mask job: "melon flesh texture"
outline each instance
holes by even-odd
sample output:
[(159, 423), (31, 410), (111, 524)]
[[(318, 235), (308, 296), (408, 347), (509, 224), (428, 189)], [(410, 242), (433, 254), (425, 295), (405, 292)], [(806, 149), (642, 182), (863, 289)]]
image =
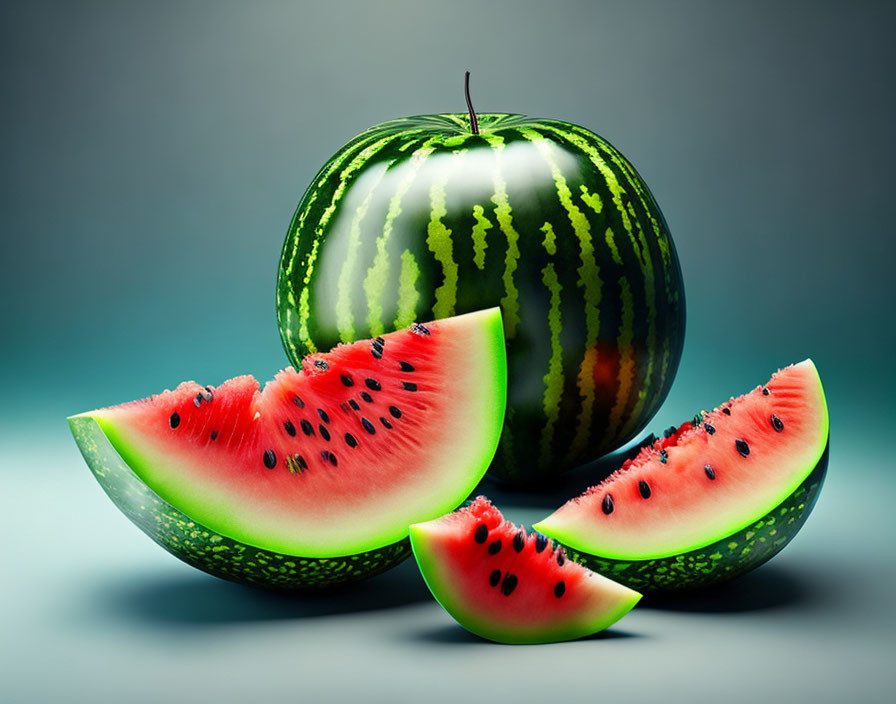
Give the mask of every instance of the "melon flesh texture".
[(162, 499), (193, 520), (231, 539), (281, 553), (315, 558), (358, 554), (405, 539), (409, 523), (435, 517), (461, 504), (483, 475), (496, 449), (503, 421), (506, 392), (506, 368), (501, 317), (498, 308), (428, 323), (305, 358), (302, 370), (284, 369), (261, 390), (252, 376), (236, 377), (213, 389), (189, 382), (151, 398), (75, 416), (94, 420), (133, 472)]
[(705, 546), (737, 532), (774, 510), (801, 486), (820, 462), (827, 444), (829, 428), (828, 413), (820, 378), (811, 359), (778, 371), (766, 384), (703, 415), (697, 426), (687, 422), (670, 435), (645, 448), (602, 483), (570, 501), (534, 527), (577, 551), (615, 560), (650, 560), (682, 554)]
[(433, 521), (413, 525), (410, 529), (411, 546), (425, 581), (436, 599), (464, 628), (484, 638), (503, 643), (541, 643), (573, 639), (599, 632), (622, 618), (640, 599), (639, 593), (599, 575), (566, 558), (562, 547), (553, 545), (545, 536), (530, 534), (506, 520), (485, 497), (478, 497), (472, 504)]

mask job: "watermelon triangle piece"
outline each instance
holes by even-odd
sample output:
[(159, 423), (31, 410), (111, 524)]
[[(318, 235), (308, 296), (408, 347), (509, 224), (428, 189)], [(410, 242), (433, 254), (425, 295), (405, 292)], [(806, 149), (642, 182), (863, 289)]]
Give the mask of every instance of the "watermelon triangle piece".
[(829, 424), (827, 407), (819, 373), (810, 359), (777, 371), (769, 382), (665, 433), (601, 483), (565, 504), (534, 527), (567, 545), (576, 558), (644, 591), (705, 587), (749, 570), (773, 556), (796, 534), (814, 504), (826, 471)]
[(262, 389), (251, 376), (236, 377), (215, 388), (188, 382), (150, 398), (73, 416), (69, 421), (79, 447), (105, 489), (116, 488), (119, 506), (155, 539), (177, 554), (178, 546), (160, 537), (151, 516), (134, 517), (135, 508), (122, 497), (122, 482), (130, 472), (127, 491), (158, 500), (158, 512), (194, 524), (195, 541), (211, 539), (282, 555), (326, 559), (363, 555), (406, 540), (408, 525), (451, 511), (466, 498), (484, 474), (495, 452), (503, 423), (506, 395), (506, 365), (501, 313), (495, 308), (424, 324), (306, 357), (300, 370), (286, 368)]
[(411, 545), (425, 582), (436, 599), (460, 625), (475, 634), (493, 641), (510, 644), (533, 644), (575, 639), (602, 631), (620, 619), (633, 608), (640, 598), (640, 594), (567, 559), (563, 547), (554, 544), (542, 534), (532, 534), (506, 520), (487, 498), (480, 496), (469, 505), (437, 519), (410, 526)]

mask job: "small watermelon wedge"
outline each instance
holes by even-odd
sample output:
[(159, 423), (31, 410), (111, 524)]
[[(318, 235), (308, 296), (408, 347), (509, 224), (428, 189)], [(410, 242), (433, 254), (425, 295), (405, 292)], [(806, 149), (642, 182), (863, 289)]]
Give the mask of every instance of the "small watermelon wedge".
[(802, 526), (815, 503), (827, 470), (829, 422), (823, 387), (815, 365), (809, 359), (778, 371), (768, 383), (664, 434), (662, 438), (647, 446), (604, 481), (568, 502), (534, 527), (565, 544), (574, 559), (644, 592), (684, 590), (714, 585), (757, 567), (780, 551)]
[(637, 592), (601, 576), (566, 558), (564, 549), (539, 533), (529, 534), (505, 519), (487, 498), (480, 496), (470, 504), (440, 518), (410, 526), (411, 545), (423, 577), (434, 597), (461, 626), (485, 639), (508, 644), (533, 644), (575, 639), (602, 631), (620, 619), (633, 608), (641, 597)]
[(302, 588), (365, 578), (409, 556), (408, 525), (451, 511), (466, 498), (484, 474), (495, 452), (503, 423), (506, 393), (506, 366), (501, 313), (495, 308), (409, 328), (304, 358), (301, 370), (285, 369), (262, 389), (250, 375), (234, 378), (215, 388), (188, 382), (150, 398), (69, 417), (71, 430), (93, 474), (120, 509), (159, 544), (194, 566), (228, 579), (271, 587)]

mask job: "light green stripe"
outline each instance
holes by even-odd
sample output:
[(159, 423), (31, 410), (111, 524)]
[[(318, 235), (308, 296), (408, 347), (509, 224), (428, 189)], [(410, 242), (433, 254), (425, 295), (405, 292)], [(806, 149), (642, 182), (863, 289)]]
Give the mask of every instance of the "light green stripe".
[(495, 192), (490, 199), (495, 206), (495, 217), (499, 227), (507, 241), (502, 278), (504, 286), (504, 295), (500, 301), (504, 322), (506, 340), (514, 339), (519, 322), (519, 293), (515, 285), (514, 274), (518, 266), (520, 252), (518, 247), (519, 235), (513, 225), (512, 210), (508, 199), (506, 183), (502, 174), (502, 154), (505, 147), (503, 137), (495, 134), (481, 134), (487, 142), (495, 151), (497, 167), (493, 176)]
[(382, 300), (388, 282), (390, 271), (390, 258), (387, 247), (393, 228), (394, 222), (401, 213), (401, 201), (415, 180), (423, 164), (435, 148), (431, 146), (436, 138), (431, 138), (413, 153), (407, 172), (390, 200), (383, 229), (376, 242), (376, 251), (372, 265), (368, 269), (363, 284), (368, 307), (367, 323), (371, 337), (382, 334), (386, 331), (383, 320), (384, 310)]
[(417, 289), (416, 285), (420, 275), (420, 270), (415, 258), (410, 250), (406, 249), (402, 252), (400, 259), (401, 263), (398, 296), (397, 314), (394, 324), (395, 329), (400, 329), (410, 326), (416, 319), (416, 309), (420, 295)]
[(570, 456), (576, 456), (584, 450), (590, 436), (595, 391), (593, 371), (597, 360), (596, 344), (599, 336), (601, 291), (602, 284), (594, 252), (589, 220), (573, 201), (571, 190), (552, 153), (556, 147), (540, 133), (530, 128), (521, 128), (520, 133), (535, 145), (550, 166), (559, 200), (566, 211), (579, 243), (581, 264), (577, 269), (579, 285), (583, 288), (586, 330), (585, 349), (577, 380), (581, 404), (581, 409), (577, 419), (576, 433), (569, 451)]
[(620, 277), (621, 322), (617, 339), (617, 349), (619, 353), (619, 365), (617, 374), (618, 384), (615, 402), (611, 410), (607, 429), (604, 435), (604, 441), (617, 437), (617, 432), (629, 400), (636, 373), (634, 362), (632, 345), (633, 335), (634, 309), (633, 298), (629, 282), (625, 277)]
[(611, 227), (608, 226), (605, 233), (605, 240), (611, 253), (614, 263), (621, 266), (623, 262), (615, 241), (615, 235)]
[(473, 241), (474, 255), (474, 263), (480, 270), (484, 270), (486, 249), (487, 250), (486, 231), (494, 226), (484, 214), (484, 210), (481, 205), (475, 204), (473, 210), (473, 216), (475, 220), (471, 235)]
[(625, 430), (626, 435), (636, 422), (645, 404), (646, 396), (643, 389), (648, 387), (654, 369), (656, 352), (656, 316), (655, 285), (652, 260), (650, 254), (649, 246), (638, 218), (634, 218), (637, 236), (632, 225), (632, 220), (622, 198), (625, 193), (614, 172), (603, 159), (597, 148), (582, 136), (547, 125), (543, 128), (552, 131), (586, 153), (604, 178), (626, 232), (632, 244), (632, 248), (641, 269), (643, 276), (648, 319), (647, 350), (647, 368), (643, 375), (637, 402)]
[(580, 187), (582, 201), (592, 209), (597, 214), (601, 214), (603, 207), (603, 202), (598, 193), (590, 193), (588, 188), (583, 183)]
[(352, 306), (353, 300), (352, 291), (357, 279), (355, 272), (358, 264), (361, 241), (361, 226), (369, 208), (374, 192), (388, 169), (388, 165), (381, 165), (380, 172), (361, 203), (355, 210), (349, 229), (349, 236), (346, 248), (344, 260), (337, 279), (337, 293), (335, 305), (336, 324), (340, 339), (344, 343), (354, 341), (356, 336)]
[[(542, 431), (540, 454), (540, 462), (543, 467), (548, 466), (555, 454), (553, 444), (554, 429), (560, 413), (560, 401), (563, 392), (564, 380), (562, 361), (563, 350), (560, 340), (562, 325), (560, 308), (562, 287), (555, 271), (553, 262), (549, 262), (542, 270), (542, 281), (550, 293), (550, 306), (548, 317), (551, 346), (551, 356), (547, 373), (543, 377), (545, 388), (543, 395), (543, 406), (547, 421)], [(552, 256), (556, 251), (556, 247), (546, 248)]]
[(426, 243), (435, 258), (441, 265), (443, 281), (434, 292), (435, 302), (433, 306), (434, 317), (438, 319), (454, 316), (457, 294), (458, 266), (453, 257), (452, 231), (442, 223), (441, 218), (447, 214), (446, 201), (446, 183), (448, 175), (443, 171), (432, 184), (430, 191), (431, 218), (428, 224)]
[(308, 346), (310, 339), (308, 328), (308, 321), (311, 313), (308, 293), (308, 287), (313, 274), (320, 242), (325, 233), (327, 225), (354, 174), (361, 168), (379, 151), (390, 142), (400, 137), (405, 139), (406, 135), (389, 135), (364, 148), (339, 175), (339, 183), (333, 194), (330, 204), (322, 215), (314, 231), (314, 239), (305, 268), (303, 280), (303, 289), (300, 295), (299, 314), (299, 337), (312, 352), (312, 346)]
[(541, 232), (546, 233), (542, 244), (548, 253), (553, 256), (557, 252), (556, 243), (556, 237), (552, 225), (546, 221), (540, 229)]

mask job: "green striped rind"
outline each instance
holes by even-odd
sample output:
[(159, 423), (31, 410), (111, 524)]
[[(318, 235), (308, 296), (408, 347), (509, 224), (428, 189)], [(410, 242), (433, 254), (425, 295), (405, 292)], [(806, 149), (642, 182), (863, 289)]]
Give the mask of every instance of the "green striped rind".
[(829, 452), (829, 446), (812, 472), (789, 496), (770, 512), (745, 528), (699, 549), (666, 558), (638, 561), (614, 560), (579, 552), (566, 546), (568, 556), (592, 570), (643, 593), (654, 593), (702, 589), (719, 584), (754, 569), (772, 558), (788, 544), (804, 524), (816, 502), (826, 475)]
[(684, 301), (680, 270), (666, 223), (647, 187), (628, 161), (606, 141), (586, 129), (562, 122), (502, 114), (480, 114), (481, 135), (471, 135), (467, 114), (421, 116), (383, 123), (352, 140), (321, 170), (301, 201), (284, 243), (278, 288), (278, 319), (286, 351), (295, 365), (308, 353), (343, 341), (379, 335), (418, 319), (436, 318), (500, 304), (504, 317), (510, 380), (508, 411), (500, 450), (491, 468), (496, 476), (520, 482), (536, 482), (617, 448), (643, 428), (665, 397), (680, 359), (684, 332)]
[(370, 552), (335, 558), (309, 558), (273, 552), (231, 539), (196, 522), (163, 500), (138, 478), (113, 447), (95, 420), (88, 417), (72, 417), (68, 423), (82, 454), (95, 477), (115, 505), (136, 525), (161, 547), (192, 566), (223, 579), (277, 590), (297, 590), (317, 588), (365, 579), (395, 566), (410, 555), (410, 545), (407, 539)]

